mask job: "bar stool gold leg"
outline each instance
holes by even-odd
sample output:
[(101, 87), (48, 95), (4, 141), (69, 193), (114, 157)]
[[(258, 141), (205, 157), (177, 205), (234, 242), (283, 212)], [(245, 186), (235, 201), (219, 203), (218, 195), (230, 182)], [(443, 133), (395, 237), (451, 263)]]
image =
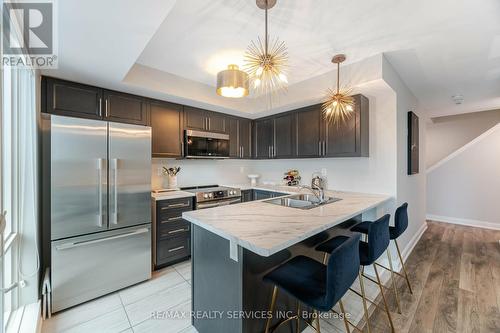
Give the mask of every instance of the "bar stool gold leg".
[(319, 333), (321, 333), (320, 324), (320, 318), (319, 311), (315, 310), (314, 312), (316, 315), (316, 331)]
[(389, 321), (391, 327), (391, 331), (394, 333), (395, 331), (394, 325), (392, 319), (387, 302), (383, 289), (384, 288), (381, 282), (379, 274), (377, 268), (375, 264), (371, 265), (373, 266), (376, 276), (379, 287), (382, 297), (386, 311)]
[(398, 311), (399, 315), (400, 314), (402, 313), (400, 303), (398, 291), (396, 286), (396, 282), (394, 270), (392, 262), (392, 259), (389, 248), (387, 248), (387, 251), (386, 251), (389, 263), (390, 270), (391, 276), (392, 286), (395, 294), (395, 298)]
[(413, 293), (408, 276), (405, 265), (397, 242), (395, 238), (394, 240), (399, 258), (401, 263), (402, 267), (405, 277), (410, 293), (413, 294)]
[(277, 295), (278, 294), (278, 290), (277, 286), (274, 286), (271, 299), (270, 307), (269, 312), (270, 310), (270, 315), (267, 320), (266, 324), (265, 333), (269, 333), (271, 331), (269, 331), (275, 308)]
[(300, 325), (300, 303), (301, 302), (297, 301), (297, 313), (296, 328), (296, 332), (299, 333)]
[(350, 333), (349, 323), (347, 318), (346, 315), (345, 309), (343, 305), (342, 300), (339, 300), (339, 304), (341, 311), (341, 312), (343, 315), (344, 323), (346, 328), (346, 332), (349, 333)]
[(368, 332), (368, 333), (372, 333), (371, 332), (369, 321), (369, 314), (367, 305), (366, 301), (366, 297), (364, 287), (363, 277), (362, 277), (361, 273), (358, 273), (358, 277), (360, 284), (360, 288), (362, 296), (362, 299), (365, 317), (366, 324)]

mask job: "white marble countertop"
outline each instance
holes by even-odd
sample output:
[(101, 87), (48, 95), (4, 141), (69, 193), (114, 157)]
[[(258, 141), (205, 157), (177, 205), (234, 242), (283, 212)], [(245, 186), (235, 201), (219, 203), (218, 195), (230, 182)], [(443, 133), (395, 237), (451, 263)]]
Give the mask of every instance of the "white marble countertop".
[[(268, 199), (187, 212), (183, 212), (183, 218), (188, 221), (220, 236), (230, 241), (232, 245), (238, 245), (262, 256), (269, 256), (287, 248), (323, 231), (331, 228), (351, 218), (377, 207), (392, 199), (392, 197), (387, 195), (347, 192), (325, 191), (325, 195), (341, 198), (342, 200), (307, 210), (280, 206), (263, 202)], [(254, 187), (248, 186), (243, 187), (236, 185), (231, 185), (244, 189), (258, 189), (290, 193), (300, 192), (299, 188), (284, 186), (258, 185)], [(307, 190), (302, 190), (302, 193), (307, 193)]]
[(178, 190), (172, 190), (174, 191), (170, 191), (158, 193), (151, 193), (151, 197), (156, 201), (173, 199), (189, 197), (193, 197), (196, 195), (194, 194), (195, 193)]

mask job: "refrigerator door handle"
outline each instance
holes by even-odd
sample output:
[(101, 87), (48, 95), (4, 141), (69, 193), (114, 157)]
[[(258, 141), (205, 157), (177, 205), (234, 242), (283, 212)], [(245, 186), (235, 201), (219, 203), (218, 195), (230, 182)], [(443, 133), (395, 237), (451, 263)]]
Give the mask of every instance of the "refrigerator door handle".
[(73, 242), (62, 244), (55, 247), (59, 251), (78, 247), (88, 245), (99, 243), (111, 240), (129, 237), (149, 232), (149, 228), (140, 228), (133, 232), (126, 233), (109, 237), (87, 241), (77, 242)]
[(118, 224), (118, 184), (117, 186), (118, 180), (118, 171), (119, 159), (115, 158), (113, 160), (112, 158), (113, 166), (113, 206), (112, 223), (116, 225)]
[(103, 176), (102, 172), (104, 167), (104, 160), (103, 158), (99, 158), (97, 159), (98, 179), (98, 225), (99, 227), (103, 227), (103, 197), (102, 199), (103, 193), (102, 189), (103, 183)]

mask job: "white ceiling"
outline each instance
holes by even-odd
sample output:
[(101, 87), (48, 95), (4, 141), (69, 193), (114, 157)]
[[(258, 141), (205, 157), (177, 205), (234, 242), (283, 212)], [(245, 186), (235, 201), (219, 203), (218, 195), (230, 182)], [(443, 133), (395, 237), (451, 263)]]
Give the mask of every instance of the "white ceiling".
[[(277, 6), (269, 11), (271, 37), (278, 36), (285, 41), (289, 51), (291, 69), (289, 79), (291, 86), (306, 81), (314, 85), (314, 79), (332, 70), (331, 55), (341, 52), (347, 54), (349, 63), (357, 62), (383, 52), (431, 117), (435, 116), (500, 108), (500, 2), (496, 0), (442, 0), (438, 1), (380, 0), (365, 1), (315, 0), (278, 0)], [(251, 40), (263, 35), (263, 12), (256, 7), (254, 0), (151, 0), (145, 1), (125, 0), (89, 1), (65, 0), (59, 2), (59, 70), (47, 74), (121, 89), (196, 105), (197, 101), (231, 110), (241, 111), (243, 104), (255, 103), (252, 98), (236, 102), (210, 96), (214, 94), (215, 74), (231, 63), (241, 64), (245, 49)], [(163, 76), (171, 85), (159, 89), (147, 84), (137, 85), (146, 80), (127, 80), (127, 74), (138, 68), (150, 68), (157, 77)], [(455, 94), (462, 94), (465, 100), (461, 106), (454, 105), (450, 97)], [(174, 89), (176, 77), (182, 82), (183, 92)]]

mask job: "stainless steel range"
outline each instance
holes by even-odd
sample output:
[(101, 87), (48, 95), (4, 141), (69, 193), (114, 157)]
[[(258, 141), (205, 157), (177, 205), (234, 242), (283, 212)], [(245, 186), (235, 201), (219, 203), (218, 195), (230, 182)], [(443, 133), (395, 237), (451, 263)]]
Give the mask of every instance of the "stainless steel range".
[(195, 209), (203, 209), (239, 203), (241, 202), (241, 193), (240, 189), (215, 185), (210, 185), (206, 186), (187, 187), (181, 188), (181, 190), (189, 192), (195, 193), (196, 197), (195, 205)]

